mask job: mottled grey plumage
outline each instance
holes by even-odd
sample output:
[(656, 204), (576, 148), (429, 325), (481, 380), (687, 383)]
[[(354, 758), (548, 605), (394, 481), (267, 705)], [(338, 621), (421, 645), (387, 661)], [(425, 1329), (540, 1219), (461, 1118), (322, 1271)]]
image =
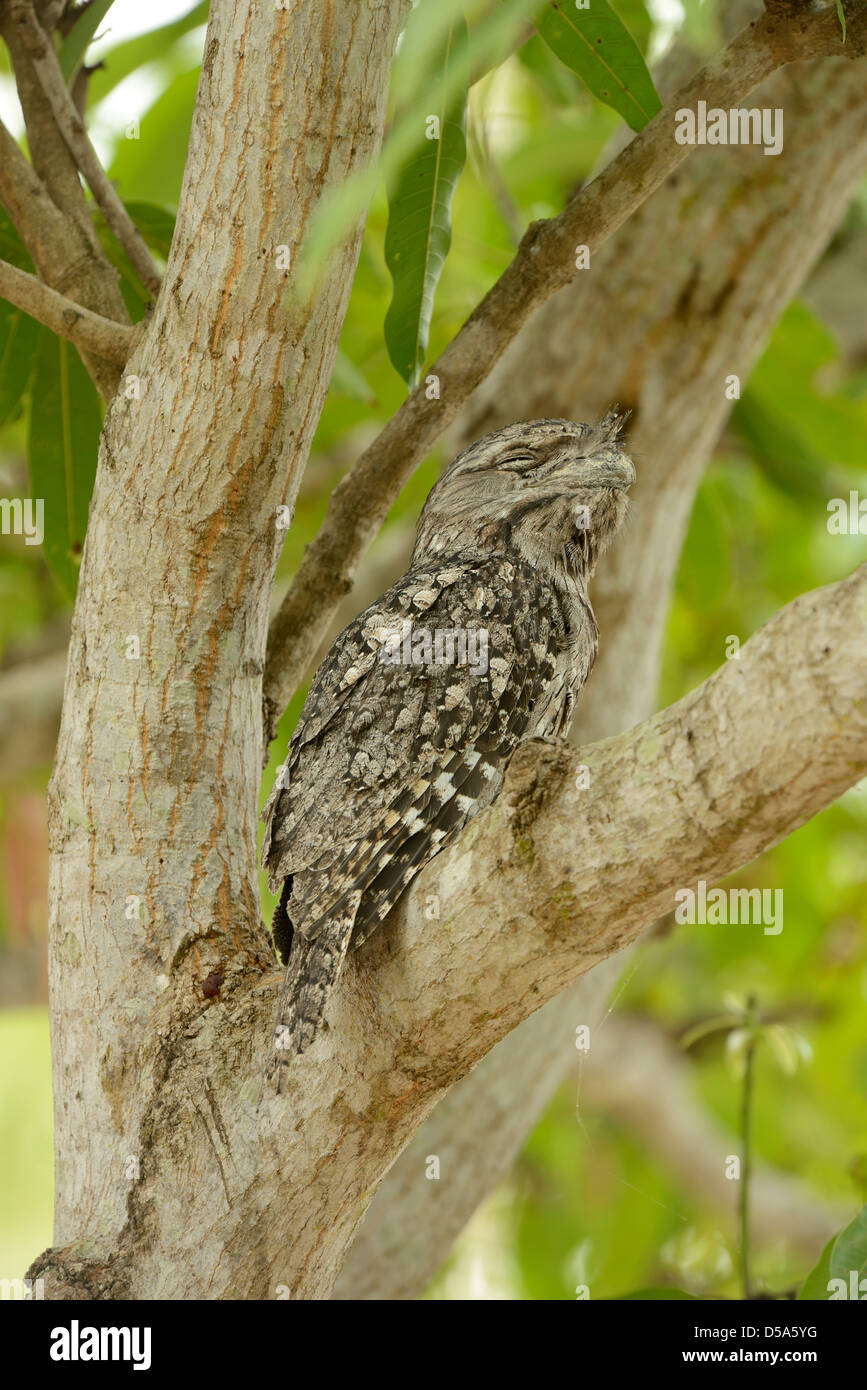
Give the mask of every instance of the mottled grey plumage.
[[(273, 891), (282, 891), (274, 923), (275, 944), (288, 967), (275, 1030), (276, 1060), (287, 1060), (313, 1041), (347, 950), (361, 943), (387, 914), (409, 882), (444, 844), (498, 795), (509, 758), (522, 738), (563, 736), (596, 655), (597, 627), (585, 586), (599, 555), (623, 519), (635, 469), (618, 444), (624, 418), (611, 411), (596, 427), (557, 420), (521, 422), (486, 436), (454, 459), (426, 500), (409, 571), (339, 635), (314, 678), (283, 767), (263, 813), (267, 825), (262, 857)], [(463, 664), (451, 664), (447, 640), (441, 645), (441, 665), (427, 659), (425, 632), (465, 632), (469, 649)], [(480, 659), (486, 632), (487, 662)]]

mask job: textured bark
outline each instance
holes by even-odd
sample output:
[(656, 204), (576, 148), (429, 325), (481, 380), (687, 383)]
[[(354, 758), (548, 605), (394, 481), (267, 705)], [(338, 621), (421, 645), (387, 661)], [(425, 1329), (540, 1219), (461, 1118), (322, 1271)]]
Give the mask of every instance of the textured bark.
[[(57, 1167), (56, 1243), (99, 1254), (104, 1269), (87, 1287), (151, 1297), (197, 1292), (248, 1294), (263, 1256), (255, 1249), (243, 1275), (220, 1243), (203, 1235), (226, 1201), (223, 1181), (196, 1192), (167, 1180), (175, 1161), (192, 1176), (204, 1166), (232, 1177), (215, 1096), (225, 1077), (204, 1044), (216, 1018), (199, 982), (213, 966), (226, 965), (227, 991), (242, 978), (249, 989), (273, 960), (260, 918), (256, 857), (256, 808), (261, 769), (261, 681), (270, 591), (280, 543), (278, 507), (291, 506), (328, 383), (360, 241), (361, 225), (352, 228), (321, 282), (306, 298), (276, 261), (278, 246), (289, 246), (294, 265), (320, 199), (377, 151), (402, 0), (279, 8), (237, 0), (212, 9), (174, 244), (154, 317), (125, 370), (141, 379), (141, 400), (114, 399), (104, 430), (72, 634), (57, 762), (50, 787), (52, 1020)], [(176, 1252), (189, 1239), (183, 1261), (147, 1259), (146, 1249)], [(275, 1150), (287, 1141), (283, 1116), (270, 1137)], [(148, 1184), (162, 1181), (162, 1203), (147, 1200)], [(255, 1033), (240, 1048), (248, 1060), (235, 1079), (246, 1077)], [(142, 1171), (142, 1196), (128, 1174)]]
[[(628, 532), (607, 557), (592, 588), (600, 628), (600, 656), (578, 710), (574, 734), (582, 743), (626, 729), (653, 709), (669, 597), (696, 488), (731, 407), (723, 388), (730, 372), (744, 382), (775, 321), (825, 246), (867, 166), (867, 107), (864, 66), (825, 61), (778, 74), (755, 94), (754, 103), (785, 109), (785, 148), (779, 158), (765, 158), (756, 149), (728, 147), (699, 151), (594, 258), (592, 272), (555, 296), (534, 318), (475, 397), (451, 442), (455, 448), (514, 418), (544, 416), (591, 419), (615, 399), (636, 411), (629, 436), (638, 471)], [(439, 1105), (412, 1146), (384, 1181), (347, 1261), (337, 1292), (340, 1297), (416, 1297), (439, 1267), (457, 1234), (483, 1197), (508, 1170), (523, 1142), (575, 1059), (566, 1049), (551, 1047), (589, 1008), (590, 981), (582, 992), (553, 1001), (544, 1012), (510, 1035)], [(464, 1154), (464, 1137), (489, 1110), (489, 1096), (497, 1097), (483, 1162), (463, 1160), (442, 1184), (416, 1181), (416, 1153)], [(400, 1228), (414, 1235), (401, 1249), (395, 1234)], [(611, 979), (606, 974), (597, 987), (604, 995)]]
[(132, 344), (133, 330), (129, 327), (96, 314), (57, 293), (34, 276), (0, 260), (0, 296), (34, 317), (58, 335), (70, 339), (84, 351), (120, 365), (126, 361)]

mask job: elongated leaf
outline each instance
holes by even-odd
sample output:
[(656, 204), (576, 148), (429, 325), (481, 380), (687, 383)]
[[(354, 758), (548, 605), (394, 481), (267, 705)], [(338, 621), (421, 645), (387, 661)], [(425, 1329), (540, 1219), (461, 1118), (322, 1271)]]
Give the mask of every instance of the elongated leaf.
[(24, 396), (33, 367), (40, 327), (34, 319), (4, 301), (0, 301), (0, 427), (13, 416)]
[(159, 254), (163, 261), (167, 260), (175, 228), (175, 214), (169, 210), (156, 204), (140, 201), (132, 201), (125, 204), (127, 210), (148, 246)]
[[(146, 307), (152, 300), (150, 293), (146, 291), (128, 258), (100, 213), (95, 212), (95, 225), (106, 255), (119, 272), (121, 292), (132, 321), (137, 322), (144, 316)], [(141, 202), (130, 202), (125, 204), (126, 209), (147, 244), (163, 261), (167, 260), (175, 225), (175, 215), (168, 210), (151, 203)]]
[[(0, 300), (0, 426), (13, 415), (24, 395), (33, 365), (38, 334), (38, 326), (35, 320), (5, 301)], [(0, 208), (0, 257), (21, 269), (32, 271), (32, 262), (15, 228), (4, 209)]]
[(662, 104), (638, 46), (629, 31), (606, 0), (593, 0), (589, 10), (578, 10), (566, 0), (552, 0), (534, 21), (538, 34), (564, 64), (578, 74), (597, 98), (617, 111), (635, 131), (641, 130), (660, 108)]
[(29, 271), (33, 271), (33, 264), (28, 252), (15, 227), (4, 208), (0, 207), (0, 257), (19, 268)]
[(132, 189), (141, 197), (154, 204), (178, 206), (200, 69), (195, 65), (173, 77), (151, 106), (139, 116), (140, 138), (119, 139), (109, 173), (123, 198)]
[[(833, 459), (835, 464), (861, 471), (864, 461), (863, 440), (867, 422), (867, 405), (838, 392), (821, 390), (821, 369), (836, 359), (838, 349), (833, 337), (805, 303), (796, 300), (788, 307), (751, 375), (748, 386), (734, 416), (741, 428), (744, 403), (760, 408), (764, 421), (764, 435), (755, 441), (773, 450), (775, 432), (779, 438), (778, 456), (784, 467), (790, 452), (801, 474), (812, 465), (819, 470), (821, 459)], [(756, 427), (757, 415), (755, 408), (747, 417), (746, 427)]]
[(830, 1277), (835, 1278), (842, 1278), (848, 1281), (852, 1270), (856, 1272), (859, 1281), (867, 1275), (867, 1206), (864, 1206), (851, 1223), (838, 1235), (832, 1250), (830, 1260)]
[(70, 598), (75, 594), (95, 472), (102, 411), (97, 393), (72, 345), (41, 328), (32, 381), (28, 455), (32, 495), (44, 503), (44, 552), (46, 560)]
[(653, 22), (648, 12), (646, 0), (612, 0), (612, 6), (637, 42), (643, 54), (646, 54), (653, 29)]
[(102, 21), (113, 3), (113, 0), (94, 0), (81, 14), (61, 46), (58, 57), (60, 66), (67, 83), (71, 82), (83, 61), (87, 48), (93, 39)]
[(831, 1254), (837, 1238), (835, 1235), (827, 1243), (816, 1265), (806, 1278), (798, 1292), (798, 1300), (813, 1301), (828, 1301), (829, 1297), (828, 1286), (831, 1276), (830, 1267)]
[[(209, 8), (208, 0), (202, 0), (187, 13), (172, 22), (120, 43), (105, 55), (102, 66), (91, 76), (88, 88), (88, 101), (91, 106), (99, 102), (131, 73), (152, 62), (158, 62), (169, 75), (178, 70), (179, 52), (178, 44), (189, 31), (207, 23)], [(183, 58), (181, 71), (188, 67), (188, 58)]]
[[(466, 88), (450, 99), (449, 75), (468, 39), (463, 19), (455, 19), (449, 27), (439, 62), (439, 99), (435, 109), (420, 115), (420, 142), (402, 166), (391, 189), (384, 255), (393, 280), (393, 297), (385, 318), (385, 339), (391, 363), (412, 388), (418, 379), (427, 348), (435, 292), (451, 242), (451, 208), (454, 192), (466, 160)], [(422, 24), (425, 19), (416, 9), (409, 23)]]

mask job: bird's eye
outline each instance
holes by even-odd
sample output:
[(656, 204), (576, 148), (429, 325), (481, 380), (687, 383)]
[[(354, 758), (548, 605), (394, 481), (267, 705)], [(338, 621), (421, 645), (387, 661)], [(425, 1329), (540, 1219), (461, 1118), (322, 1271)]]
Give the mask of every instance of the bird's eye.
[(526, 468), (537, 464), (537, 459), (532, 454), (524, 453), (510, 456), (498, 463), (497, 467), (501, 470), (522, 471)]

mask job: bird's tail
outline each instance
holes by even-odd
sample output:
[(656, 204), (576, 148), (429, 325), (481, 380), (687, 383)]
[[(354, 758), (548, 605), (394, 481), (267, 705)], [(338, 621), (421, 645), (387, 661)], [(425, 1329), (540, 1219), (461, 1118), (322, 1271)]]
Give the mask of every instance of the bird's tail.
[(274, 1057), (268, 1072), (270, 1077), (308, 1047), (318, 1033), (327, 1003), (345, 958), (362, 894), (359, 889), (346, 895), (317, 930), (312, 940), (295, 931), (293, 937), (275, 1020), (274, 1037)]

